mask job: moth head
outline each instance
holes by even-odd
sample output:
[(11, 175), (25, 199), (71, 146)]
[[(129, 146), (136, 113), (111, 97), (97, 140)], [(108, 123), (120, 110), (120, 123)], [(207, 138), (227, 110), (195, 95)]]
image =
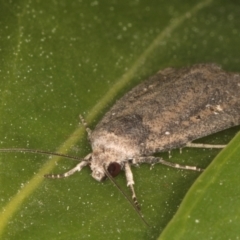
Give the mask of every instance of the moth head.
[(107, 176), (106, 172), (110, 174), (113, 177), (117, 176), (121, 170), (121, 165), (117, 162), (116, 157), (116, 155), (112, 152), (106, 151), (106, 150), (102, 148), (97, 148), (99, 149), (94, 149), (94, 150), (91, 156), (90, 167), (92, 171), (92, 176), (95, 180), (99, 181), (103, 181)]
[(121, 169), (121, 165), (119, 163), (115, 162), (111, 162), (107, 167), (105, 166), (92, 168), (92, 166), (91, 165), (92, 171), (92, 176), (95, 180), (99, 181), (103, 181), (107, 177), (106, 175), (106, 171), (113, 177), (117, 176), (120, 173)]
[(100, 182), (101, 180), (102, 182), (105, 178), (105, 171), (104, 173), (103, 169), (92, 169), (92, 174), (91, 174), (94, 179)]
[(113, 177), (117, 176), (120, 172), (122, 168), (121, 161), (121, 159), (119, 159), (119, 153), (117, 152), (112, 149), (109, 149), (101, 146), (99, 147), (95, 147), (91, 155), (90, 165), (91, 171), (92, 169), (92, 174), (91, 174), (94, 179), (98, 181), (102, 181), (106, 179), (107, 175), (106, 172), (112, 176)]

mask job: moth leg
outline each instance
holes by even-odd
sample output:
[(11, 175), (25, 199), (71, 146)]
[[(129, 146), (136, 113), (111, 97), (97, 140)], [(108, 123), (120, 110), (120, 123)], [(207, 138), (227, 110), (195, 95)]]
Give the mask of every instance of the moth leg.
[(135, 192), (133, 185), (134, 185), (133, 175), (129, 164), (128, 162), (124, 163), (125, 171), (125, 173), (127, 182), (127, 186), (130, 187), (132, 194), (132, 199), (134, 203), (134, 205), (138, 208), (136, 209), (140, 210), (140, 206), (137, 200)]
[(186, 147), (201, 148), (223, 148), (227, 146), (228, 145), (220, 145), (208, 144), (194, 143), (189, 142), (189, 143), (186, 144)]
[(87, 132), (88, 136), (88, 138), (90, 138), (92, 131), (91, 129), (87, 127), (87, 123), (86, 122), (82, 116), (83, 115), (79, 115), (80, 120), (82, 124), (85, 128)]
[(86, 159), (82, 161), (73, 168), (66, 172), (62, 174), (48, 174), (44, 175), (44, 177), (54, 179), (65, 178), (70, 176), (74, 174), (75, 172), (80, 171), (86, 166), (89, 165), (89, 160), (88, 162), (89, 158), (90, 160), (91, 154), (89, 154), (83, 159)]
[(199, 168), (195, 166), (182, 165), (175, 163), (163, 160), (162, 158), (158, 157), (151, 156), (148, 156), (144, 157), (140, 157), (136, 159), (134, 159), (135, 162), (140, 163), (147, 163), (154, 164), (158, 163), (175, 168), (187, 170), (198, 171), (203, 171), (204, 169)]

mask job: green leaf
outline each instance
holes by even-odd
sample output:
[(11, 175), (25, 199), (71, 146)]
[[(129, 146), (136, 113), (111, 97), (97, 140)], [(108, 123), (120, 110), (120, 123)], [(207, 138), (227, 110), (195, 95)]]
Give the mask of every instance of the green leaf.
[(240, 215), (239, 202), (240, 190), (238, 186), (239, 185), (240, 157), (240, 133), (238, 133), (225, 149), (220, 153), (201, 176), (197, 180), (191, 188), (182, 203), (177, 213), (161, 235), (159, 239), (234, 239), (240, 235), (239, 224), (240, 226)]
[[(20, 147), (60, 152), (82, 157), (91, 152), (84, 129), (79, 126), (79, 114), (83, 115), (92, 129), (120, 96), (133, 86), (165, 67), (180, 67), (202, 62), (214, 62), (220, 64), (227, 71), (240, 71), (239, 44), (239, 3), (234, 1), (207, 0), (203, 1), (149, 1), (69, 1), (65, 0), (53, 1), (1, 1), (0, 16), (0, 94), (1, 98), (0, 113), (0, 148)], [(123, 197), (109, 181), (98, 183), (90, 175), (91, 171), (87, 168), (67, 179), (55, 180), (44, 179), (43, 175), (50, 172), (61, 173), (73, 167), (76, 163), (60, 158), (18, 153), (0, 153), (0, 236), (4, 239), (118, 239), (144, 239), (157, 238), (176, 212), (185, 194), (200, 173), (173, 169), (157, 165), (150, 171), (148, 164), (133, 169), (136, 190), (145, 218), (153, 228), (146, 227)], [(171, 161), (205, 168), (219, 151), (186, 148), (181, 155), (178, 150), (173, 150)], [(230, 140), (239, 128), (234, 128), (201, 140), (200, 142), (225, 144)], [(123, 172), (116, 180), (129, 195)], [(167, 161), (168, 153), (161, 154)]]

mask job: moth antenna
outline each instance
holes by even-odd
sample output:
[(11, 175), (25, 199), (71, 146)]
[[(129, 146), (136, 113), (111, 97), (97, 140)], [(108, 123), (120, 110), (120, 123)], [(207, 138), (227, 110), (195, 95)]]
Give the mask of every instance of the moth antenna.
[(58, 156), (74, 160), (81, 161), (84, 159), (78, 157), (72, 156), (71, 156), (64, 154), (52, 152), (45, 151), (43, 150), (33, 149), (17, 148), (6, 148), (4, 149), (0, 149), (0, 152), (18, 152), (23, 153), (27, 152), (40, 154), (47, 155)]
[(149, 228), (150, 226), (146, 221), (143, 216), (140, 210), (132, 201), (129, 197), (121, 188), (118, 184), (110, 174), (106, 168), (105, 164), (104, 166), (104, 170), (107, 177), (108, 177), (115, 187), (117, 187), (117, 188), (127, 200), (132, 207), (134, 208), (138, 215), (145, 224), (145, 226), (146, 224)]

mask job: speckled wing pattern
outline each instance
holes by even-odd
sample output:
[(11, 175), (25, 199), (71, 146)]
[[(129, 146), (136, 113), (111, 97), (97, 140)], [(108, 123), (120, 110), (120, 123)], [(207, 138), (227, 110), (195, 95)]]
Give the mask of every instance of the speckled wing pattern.
[(141, 153), (148, 155), (155, 152), (166, 151), (175, 148), (183, 147), (189, 142), (202, 137), (228, 128), (240, 124), (240, 75), (236, 73), (229, 73), (224, 71), (218, 66), (214, 64), (198, 64), (190, 67), (179, 69), (168, 68), (161, 71), (135, 87), (120, 99), (103, 118), (96, 127), (94, 131), (102, 129), (120, 136), (131, 138), (133, 143), (141, 145)]

